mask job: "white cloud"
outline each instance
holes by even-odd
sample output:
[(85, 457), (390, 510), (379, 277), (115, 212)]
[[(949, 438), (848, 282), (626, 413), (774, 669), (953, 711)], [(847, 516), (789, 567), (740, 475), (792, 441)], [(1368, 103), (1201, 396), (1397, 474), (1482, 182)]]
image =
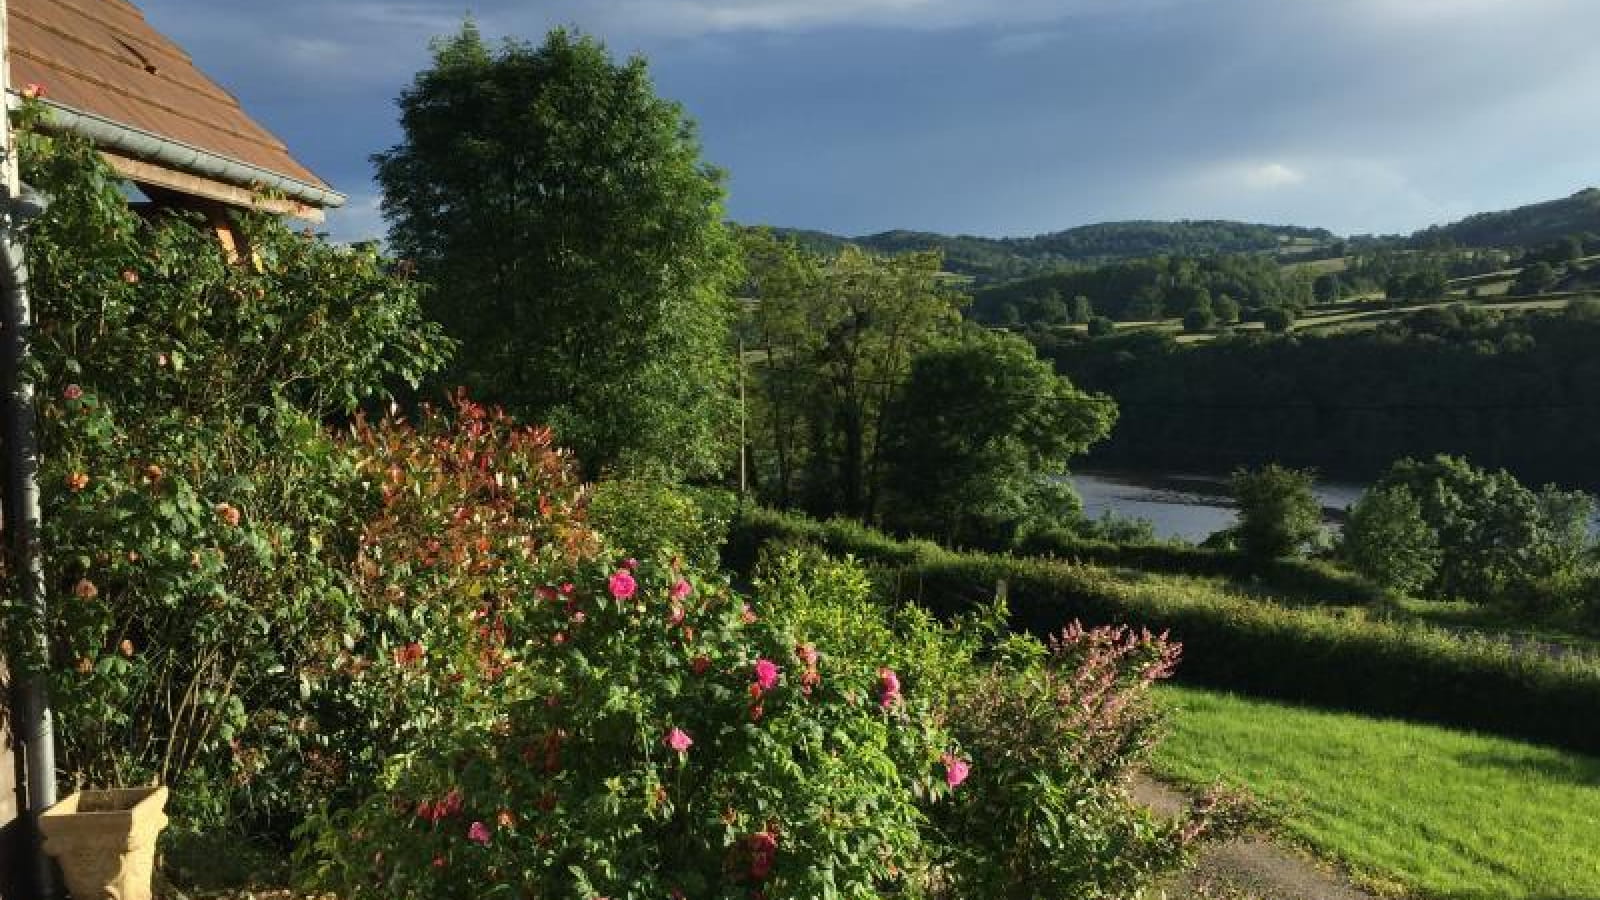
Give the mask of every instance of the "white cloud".
[(1306, 179), (1305, 173), (1280, 162), (1270, 162), (1246, 168), (1243, 174), (1244, 183), (1253, 188), (1267, 190), (1302, 184)]

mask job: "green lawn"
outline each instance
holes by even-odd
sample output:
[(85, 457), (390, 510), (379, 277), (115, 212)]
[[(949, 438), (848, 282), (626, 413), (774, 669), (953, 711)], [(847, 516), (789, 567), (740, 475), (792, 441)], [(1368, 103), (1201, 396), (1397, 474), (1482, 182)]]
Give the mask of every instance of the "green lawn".
[(1298, 708), (1188, 688), (1164, 686), (1159, 695), (1172, 709), (1172, 733), (1155, 754), (1156, 772), (1181, 783), (1206, 784), (1219, 778), (1249, 787), (1292, 838), (1347, 864), (1369, 884), (1403, 888), (1416, 896), (1469, 900), (1600, 900), (1600, 759), (1447, 729)]

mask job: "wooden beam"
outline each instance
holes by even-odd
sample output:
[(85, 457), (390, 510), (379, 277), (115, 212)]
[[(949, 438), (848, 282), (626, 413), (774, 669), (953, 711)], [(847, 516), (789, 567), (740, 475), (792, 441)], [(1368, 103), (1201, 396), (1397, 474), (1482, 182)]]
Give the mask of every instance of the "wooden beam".
[(118, 174), (137, 185), (148, 185), (194, 197), (219, 202), (230, 206), (253, 209), (281, 215), (287, 215), (316, 223), (324, 222), (324, 213), (322, 209), (286, 199), (266, 197), (247, 189), (126, 157), (109, 151), (101, 150), (101, 154)]

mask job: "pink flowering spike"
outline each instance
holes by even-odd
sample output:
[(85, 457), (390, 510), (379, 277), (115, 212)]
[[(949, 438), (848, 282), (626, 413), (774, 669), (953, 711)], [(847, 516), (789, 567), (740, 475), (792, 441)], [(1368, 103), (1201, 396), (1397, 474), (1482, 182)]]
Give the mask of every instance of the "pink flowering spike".
[(670, 595), (673, 600), (682, 600), (693, 594), (693, 586), (685, 579), (679, 578), (673, 585), (670, 590)]
[(960, 786), (968, 777), (970, 773), (970, 764), (950, 753), (945, 753), (940, 757), (945, 769), (945, 779), (949, 788), (954, 789)]
[(468, 828), (467, 836), (470, 841), (485, 846), (489, 844), (491, 839), (491, 832), (487, 825), (481, 821), (474, 821)]
[(881, 689), (886, 693), (891, 694), (899, 694), (901, 689), (900, 682), (897, 675), (892, 669), (882, 667), (879, 671)]
[(663, 739), (666, 746), (675, 752), (684, 753), (692, 746), (694, 742), (688, 734), (679, 728), (673, 727)]
[(763, 658), (756, 661), (754, 668), (754, 673), (757, 686), (763, 691), (769, 691), (777, 685), (779, 679), (780, 669), (776, 664), (769, 660)]
[(616, 600), (626, 600), (633, 597), (637, 589), (637, 583), (631, 574), (625, 571), (618, 571), (609, 577), (608, 588), (610, 593)]

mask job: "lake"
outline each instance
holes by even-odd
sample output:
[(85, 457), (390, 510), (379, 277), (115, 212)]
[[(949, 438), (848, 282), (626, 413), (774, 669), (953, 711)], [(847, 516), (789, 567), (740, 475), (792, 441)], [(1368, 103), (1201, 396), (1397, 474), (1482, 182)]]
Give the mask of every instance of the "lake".
[[(1070, 479), (1082, 500), (1086, 515), (1095, 519), (1107, 512), (1119, 517), (1145, 520), (1151, 523), (1159, 539), (1177, 538), (1198, 543), (1210, 535), (1235, 524), (1238, 516), (1228, 491), (1227, 476), (1101, 472), (1074, 473)], [(1329, 524), (1337, 526), (1347, 508), (1357, 500), (1366, 488), (1364, 484), (1343, 482), (1317, 482), (1316, 491)]]

